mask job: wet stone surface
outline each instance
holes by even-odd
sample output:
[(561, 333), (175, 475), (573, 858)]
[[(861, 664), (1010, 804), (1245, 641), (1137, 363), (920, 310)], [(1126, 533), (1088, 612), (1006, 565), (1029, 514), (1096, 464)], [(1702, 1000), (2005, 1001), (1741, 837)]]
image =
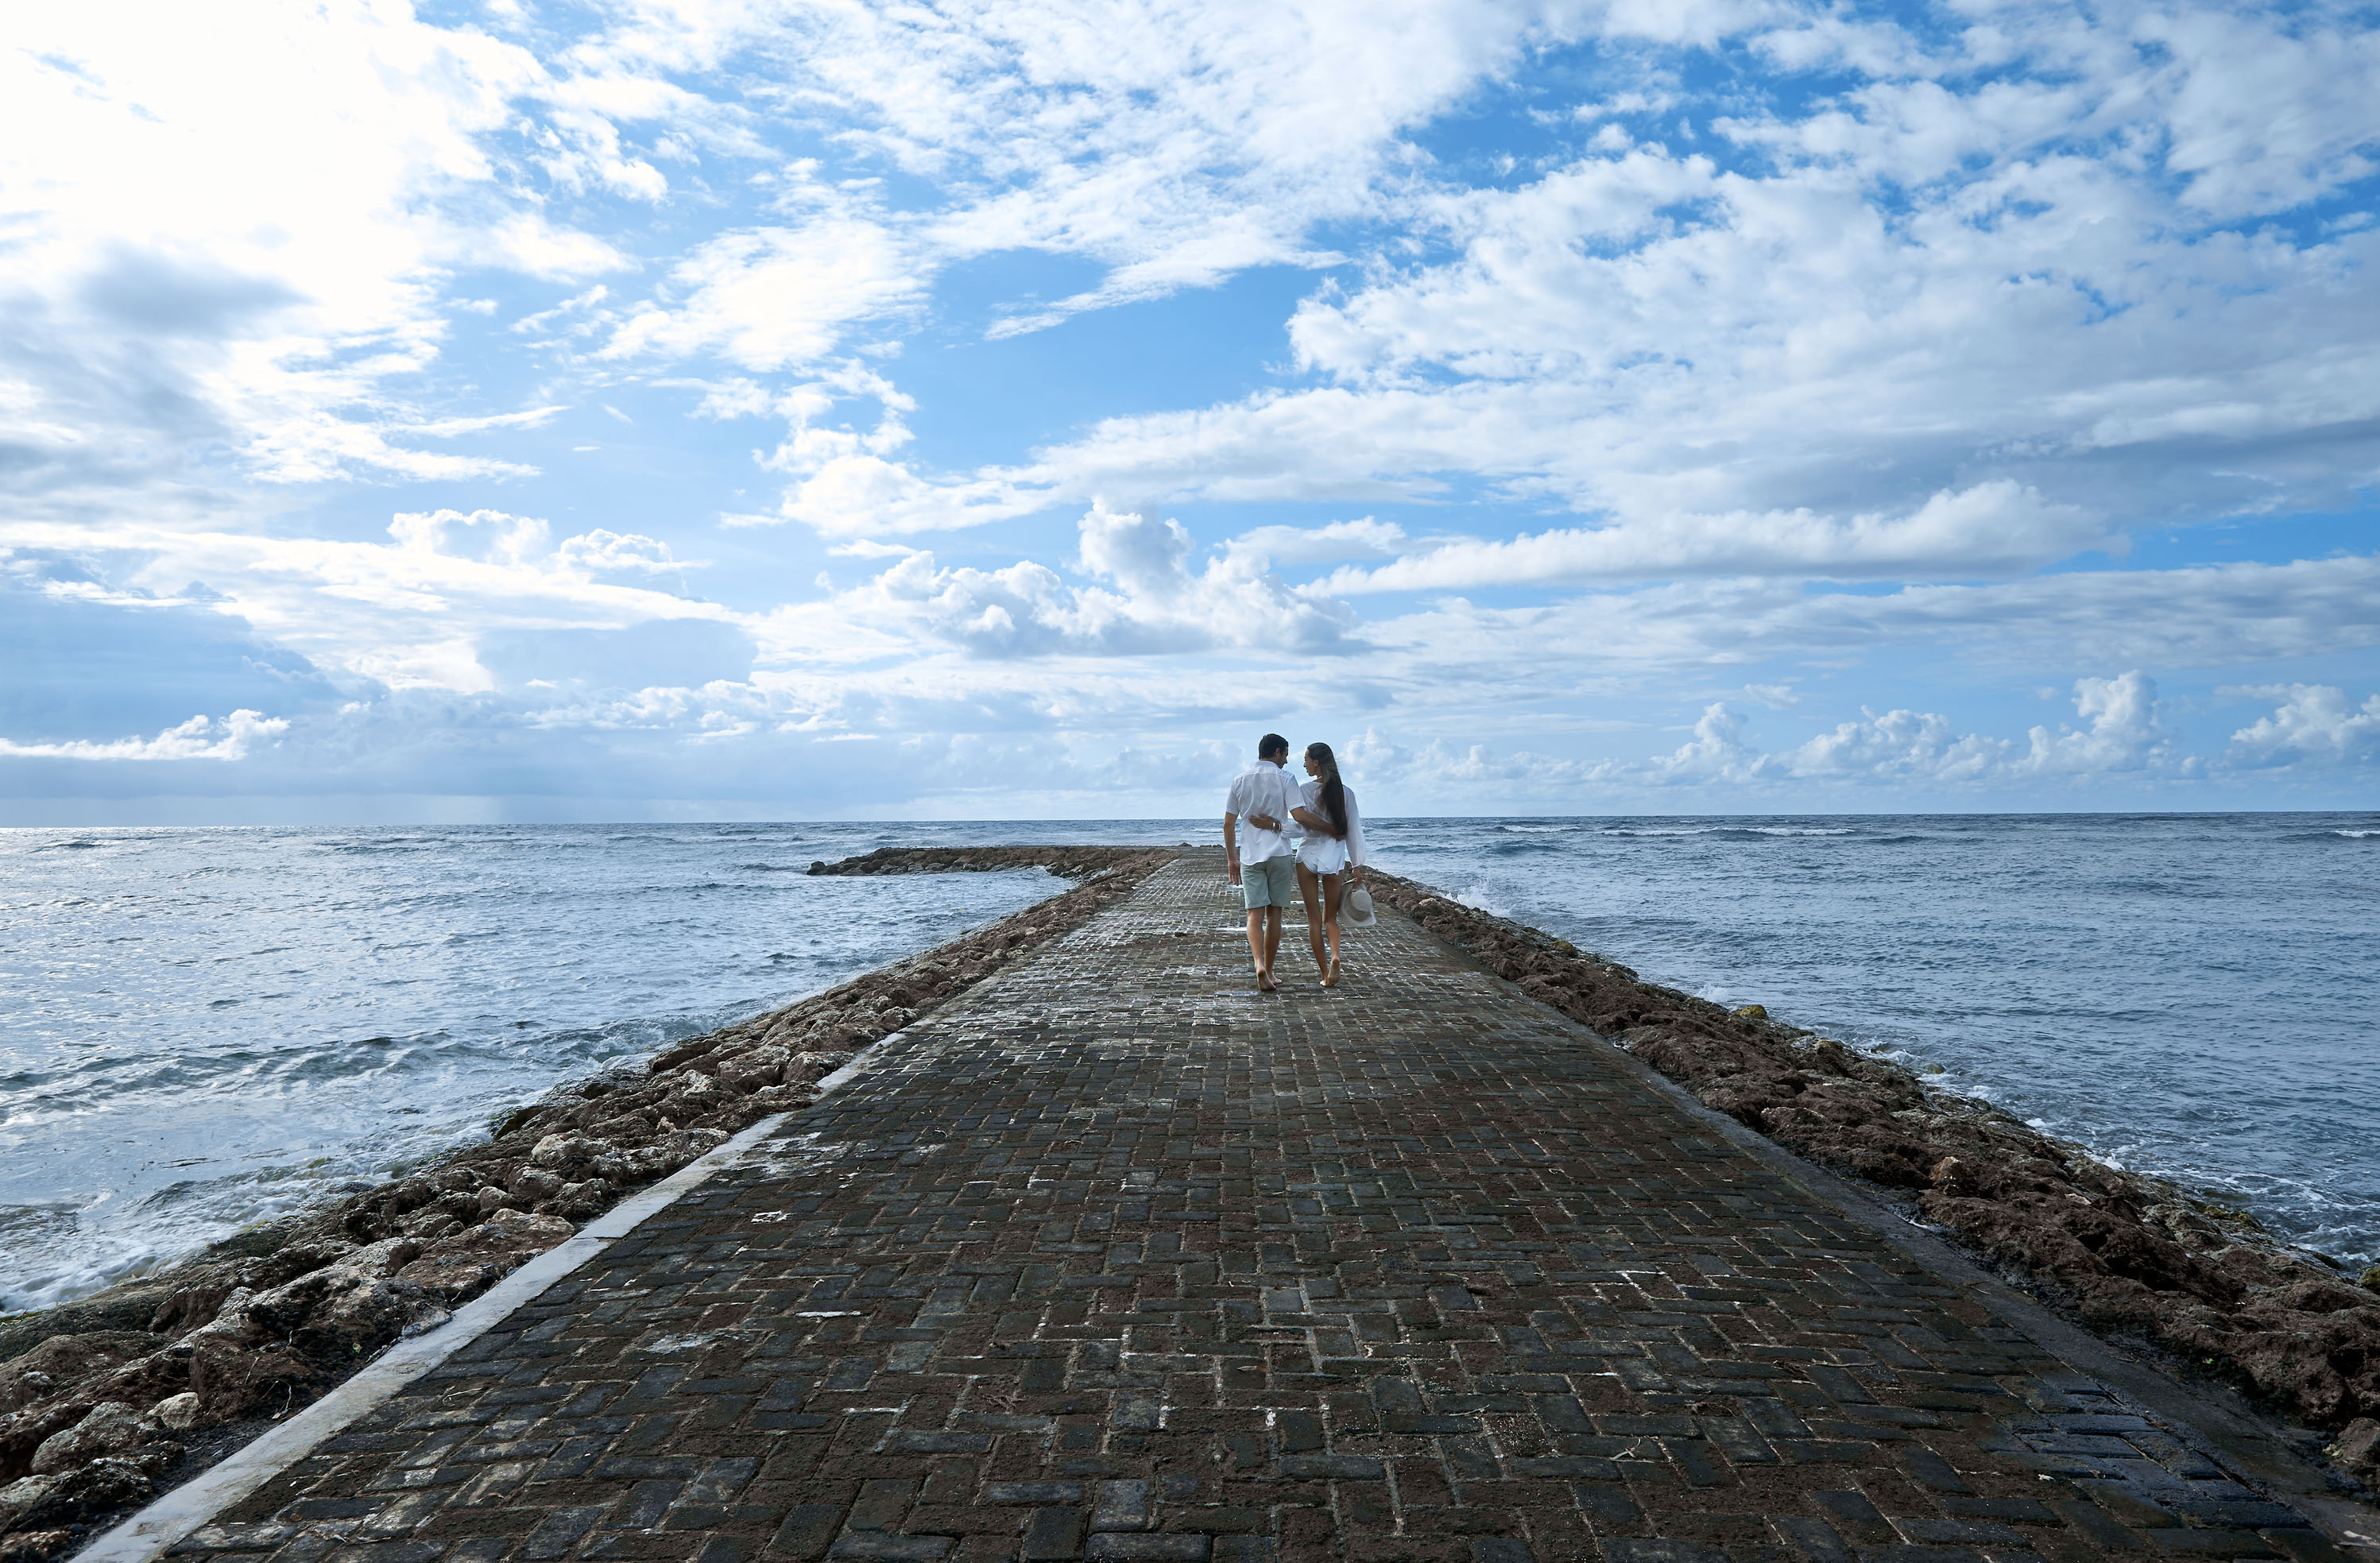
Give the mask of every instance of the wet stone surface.
[(2289, 1508), (2262, 1500), (2186, 1441), (1640, 1083), (1608, 1047), (1391, 915), (1354, 939), (1342, 988), (1315, 987), (1293, 928), (1282, 995), (1258, 996), (1218, 860), (1186, 855), (1101, 917), (917, 1024), (854, 1084), (790, 1121), (769, 1152), (670, 1208), (176, 1550), (180, 1557), (308, 1563), (491, 1563), (510, 1559), (1190, 1559), (1715, 1560), (2338, 1557)]

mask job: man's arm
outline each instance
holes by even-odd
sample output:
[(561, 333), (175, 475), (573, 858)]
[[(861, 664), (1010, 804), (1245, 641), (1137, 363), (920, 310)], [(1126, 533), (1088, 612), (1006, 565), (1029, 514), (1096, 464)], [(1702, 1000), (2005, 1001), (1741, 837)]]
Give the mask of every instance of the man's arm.
[(1236, 815), (1227, 811), (1222, 818), (1224, 843), (1226, 848), (1228, 879), (1232, 886), (1242, 885), (1242, 875), (1235, 833)]

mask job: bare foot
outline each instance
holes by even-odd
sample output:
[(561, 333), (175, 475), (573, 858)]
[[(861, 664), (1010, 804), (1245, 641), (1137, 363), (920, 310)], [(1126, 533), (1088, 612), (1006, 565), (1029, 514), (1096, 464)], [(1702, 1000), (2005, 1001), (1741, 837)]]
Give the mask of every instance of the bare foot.
[(1341, 975), (1340, 963), (1334, 958), (1329, 964), (1322, 981), (1322, 986), (1329, 987), (1336, 987), (1339, 984)]
[(1257, 972), (1257, 986), (1260, 991), (1268, 992), (1278, 991), (1279, 985), (1269, 971), (1260, 968)]

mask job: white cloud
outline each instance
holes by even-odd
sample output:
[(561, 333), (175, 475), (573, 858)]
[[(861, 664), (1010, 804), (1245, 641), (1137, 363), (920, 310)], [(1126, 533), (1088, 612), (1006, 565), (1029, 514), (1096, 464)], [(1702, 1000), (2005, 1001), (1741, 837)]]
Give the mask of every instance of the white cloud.
[(219, 720), (200, 714), (151, 738), (129, 738), (109, 742), (80, 741), (22, 743), (0, 737), (0, 756), (99, 761), (152, 761), (190, 759), (230, 761), (244, 758), (252, 741), (280, 734), (291, 726), (285, 719), (267, 718), (258, 711), (242, 708)]
[(2082, 678), (2074, 685), (2074, 705), (2088, 725), (2079, 731), (2062, 726), (2055, 733), (2040, 725), (2029, 730), (2030, 749), (2015, 765), (2019, 772), (2094, 775), (2155, 769), (2173, 759), (2173, 747), (2161, 715), (2154, 681), (2134, 670), (2113, 678)]
[[(1505, 558), (1441, 558), (1437, 572), (1553, 573), (1742, 567), (1947, 577), (2019, 570), (2113, 544), (2129, 528), (2214, 515), (2353, 503), (2376, 471), (2352, 430), (2380, 417), (2380, 236), (2350, 227), (2320, 237), (2208, 226), (2339, 190), (2375, 137), (2373, 37), (2251, 14), (2117, 9), (2097, 20), (2014, 13), (1930, 44), (1892, 26), (1765, 9), (1698, 9), (1690, 34), (1755, 28), (1780, 64), (1850, 72), (1855, 84), (1811, 108), (1720, 121), (1732, 147), (1704, 151), (1647, 139), (1561, 161), (1510, 189), (1418, 180), (1379, 196), (1404, 239), (1370, 254), (1357, 282), (1308, 297), (1290, 324), (1299, 366), (1324, 381), (1200, 409), (1119, 418), (973, 480), (1053, 500), (1148, 491), (1215, 501), (1435, 499), (1463, 481), (1604, 522), (1511, 541)], [(1649, 18), (1606, 14), (1608, 30), (1659, 32)]]
[(506, 127), (532, 130), (563, 157), (600, 131), (591, 120), (539, 127), (522, 114), (552, 82), (531, 53), (478, 31), (428, 26), (395, 0), (338, 6), (44, 7), (17, 16), (0, 68), (0, 188), (6, 188), (10, 244), (0, 292), (0, 376), (12, 373), (34, 401), (18, 484), (152, 485), (184, 444), (228, 444), (252, 476), (279, 483), (359, 474), (444, 479), (524, 475), (521, 462), (420, 453), (396, 442), (407, 434), (452, 435), (460, 420), (393, 418), (403, 386), (434, 362), (451, 324), (435, 294), (449, 267), (472, 264), (565, 276), (619, 265), (608, 242), (552, 225), (533, 194), (511, 188), (486, 139)]
[(2279, 700), (2276, 711), (2232, 733), (2231, 758), (2247, 765), (2358, 764), (2380, 756), (2380, 695), (2368, 696), (2359, 707), (2341, 688), (2328, 685), (2298, 684), (2224, 691)]
[(1741, 792), (1792, 783), (1960, 793), (2055, 780), (2070, 786), (2120, 778), (2195, 776), (2204, 769), (2196, 757), (2178, 755), (2159, 712), (2154, 681), (2134, 671), (2112, 678), (2083, 677), (2073, 684), (2073, 703), (2084, 727), (2033, 727), (2024, 743), (1957, 730), (1946, 715), (1905, 709), (1870, 711), (1789, 748), (1763, 751), (1745, 739), (1745, 718), (1722, 701), (1706, 707), (1684, 742), (1669, 753), (1635, 759), (1572, 760), (1524, 751), (1500, 755), (1482, 743), (1459, 751), (1440, 741), (1407, 749), (1369, 732), (1350, 749), (1365, 776), (1432, 794), (1486, 787), (1491, 796), (1555, 796), (1581, 804), (1611, 791), (1722, 788)]
[(1319, 527), (1272, 526), (1255, 528), (1229, 539), (1225, 546), (1232, 552), (1282, 564), (1318, 563), (1394, 555), (1409, 542), (1402, 527), (1366, 515), (1359, 519), (1330, 522)]
[(826, 456), (787, 494), (778, 515), (751, 520), (797, 519), (830, 538), (859, 538), (969, 527), (1031, 515), (1047, 507), (1056, 496), (1045, 490), (1024, 489), (998, 476), (969, 481), (937, 483), (874, 453)]
[(725, 235), (700, 244), (673, 269), (670, 284), (683, 302), (651, 304), (623, 321), (601, 355), (607, 357), (713, 352), (747, 370), (779, 370), (815, 362), (836, 351), (850, 325), (915, 307), (921, 298), (929, 269), (896, 235), (879, 223), (839, 216), (795, 228), (770, 227)]
[(1371, 569), (1342, 568), (1323, 583), (1333, 593), (1460, 589), (1487, 586), (1590, 584), (1600, 580), (1711, 575), (1889, 578), (2013, 574), (2093, 547), (2121, 553), (2126, 544), (2080, 507), (2049, 503), (2031, 489), (2003, 479), (1957, 492), (1938, 491), (1910, 515), (1830, 517), (1808, 512), (1670, 516), (1587, 530), (1565, 529), (1503, 541), (1464, 539)]
[(667, 543), (638, 533), (618, 534), (603, 528), (599, 528), (565, 539), (554, 549), (554, 558), (564, 567), (589, 573), (629, 570), (650, 574), (673, 573), (683, 569), (703, 567), (708, 562), (677, 560)]
[(120, 573), (115, 589), (58, 581), (44, 587), (52, 595), (88, 598), (95, 591), (132, 606), (180, 596), (185, 583), (204, 582), (206, 609), (243, 620), (271, 641), (298, 652), (326, 672), (374, 679), (396, 688), (429, 687), (480, 694), (496, 686), (474, 650), (480, 636), (497, 630), (618, 629), (659, 621), (695, 620), (738, 625), (744, 617), (714, 603), (592, 577), (602, 571), (660, 572), (679, 567), (655, 539), (598, 531), (552, 546), (545, 520), (486, 509), (468, 513), (447, 510), (398, 514), (388, 527), (390, 543), (352, 542), (120, 524), (103, 529), (55, 523), (0, 523), (0, 541), (22, 550), (112, 560)]
[(1078, 521), (1078, 569), (1102, 585), (1075, 586), (1047, 565), (1026, 561), (995, 570), (940, 566), (931, 552), (913, 551), (861, 587), (819, 606), (783, 610), (758, 629), (765, 653), (781, 660), (801, 658), (865, 661), (892, 654), (909, 636), (986, 658), (1075, 656), (1150, 657), (1241, 647), (1275, 658), (1345, 649), (1354, 616), (1341, 604), (1293, 591), (1256, 559), (1229, 552), (1191, 569), (1192, 539), (1180, 523), (1095, 503)]
[(1633, 686), (1688, 672), (1779, 660), (1880, 667), (1922, 654), (2018, 670), (2100, 665), (2216, 669), (2380, 647), (2380, 555), (2156, 570), (2079, 570), (1981, 585), (1918, 585), (1887, 591), (1814, 590), (1794, 580), (1729, 578), (1576, 593), (1540, 607), (1487, 608), (1454, 598), (1365, 625), (1366, 637), (1494, 686), (1540, 687), (1582, 677), (1582, 662), (1546, 660), (1546, 646), (1585, 648), (1584, 672)]
[(2290, 208), (2374, 172), (2372, 152), (2380, 129), (2380, 33), (2309, 18), (2283, 26), (2270, 14), (2212, 8), (2142, 14), (2135, 24), (2135, 39), (2168, 51), (2168, 62), (2156, 77), (2173, 140), (2166, 154), (2166, 167), (2187, 179), (2186, 199), (2192, 205), (2221, 217), (2255, 214)]
[(403, 426), (402, 432), (411, 436), (446, 438), (497, 430), (531, 429), (541, 428), (567, 408), (558, 406), (549, 406), (504, 414), (428, 420)]

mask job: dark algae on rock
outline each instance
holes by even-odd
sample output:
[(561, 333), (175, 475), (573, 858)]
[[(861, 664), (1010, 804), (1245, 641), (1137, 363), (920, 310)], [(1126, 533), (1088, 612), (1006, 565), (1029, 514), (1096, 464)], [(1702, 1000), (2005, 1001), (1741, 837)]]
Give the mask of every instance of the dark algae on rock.
[(2201, 1365), (2223, 1366), (2311, 1425), (2338, 1434), (2333, 1458), (2372, 1478), (2380, 1450), (2380, 1294), (2320, 1258), (2277, 1244), (2242, 1214), (2160, 1181), (2119, 1171), (1986, 1104), (1927, 1090), (1910, 1072), (1771, 1018), (1756, 1004), (1733, 1011), (1641, 979), (1632, 970), (1542, 932), (1451, 901), (1423, 884), (1373, 873), (1373, 894), (1541, 1001), (1595, 1030), (1694, 1092), (1705, 1104), (1805, 1157), (1899, 1192), (1921, 1215), (1997, 1261), (2054, 1286), (2089, 1323), (2139, 1332)]
[(206, 1446), (209, 1460), (230, 1452), (221, 1430), (277, 1418), (315, 1399), (395, 1340), (440, 1325), (458, 1306), (636, 1190), (672, 1173), (756, 1121), (817, 1100), (816, 1083), (854, 1055), (1024, 952), (1073, 930), (1174, 855), (1160, 849), (976, 848), (948, 866), (880, 853), (812, 872), (868, 873), (1039, 866), (1085, 883), (960, 939), (779, 1010), (672, 1047), (639, 1069), (574, 1083), (504, 1117), (487, 1142), (298, 1218), (239, 1234), (179, 1265), (57, 1308), (0, 1319), (0, 1563), (34, 1563), (62, 1556), (157, 1491), (160, 1478), (194, 1474), (185, 1446)]

